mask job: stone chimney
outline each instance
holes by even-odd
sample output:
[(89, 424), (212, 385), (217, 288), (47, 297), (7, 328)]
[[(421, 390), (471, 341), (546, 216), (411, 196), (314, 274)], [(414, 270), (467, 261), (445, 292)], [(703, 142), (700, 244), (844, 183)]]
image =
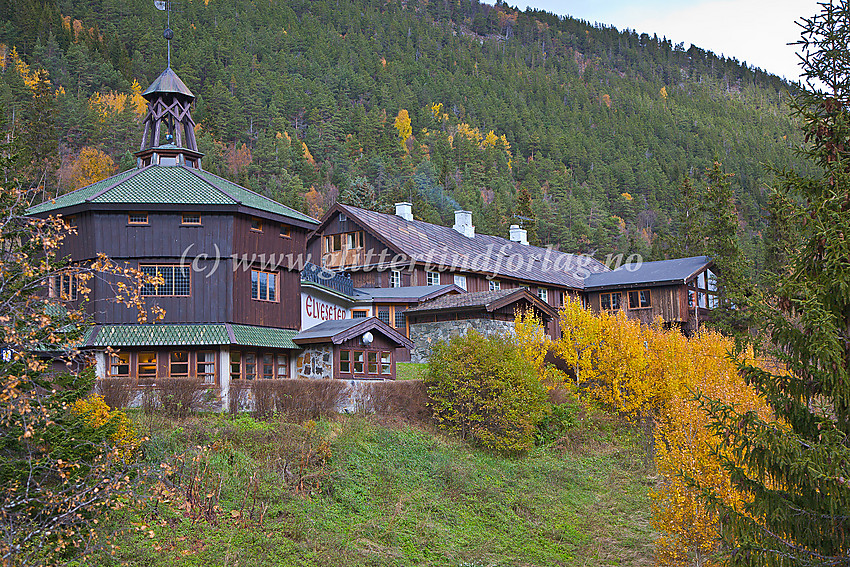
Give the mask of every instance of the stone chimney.
[(412, 209), (412, 203), (406, 202), (400, 202), (395, 204), (395, 212), (396, 216), (402, 217), (406, 220), (411, 221), (413, 220)]
[(472, 213), (469, 211), (457, 210), (455, 213), (455, 222), (453, 229), (469, 238), (474, 238), (475, 234), (475, 228), (472, 224)]
[(519, 225), (510, 225), (510, 240), (513, 242), (517, 242), (524, 245), (528, 245), (527, 235), (527, 231), (519, 227)]

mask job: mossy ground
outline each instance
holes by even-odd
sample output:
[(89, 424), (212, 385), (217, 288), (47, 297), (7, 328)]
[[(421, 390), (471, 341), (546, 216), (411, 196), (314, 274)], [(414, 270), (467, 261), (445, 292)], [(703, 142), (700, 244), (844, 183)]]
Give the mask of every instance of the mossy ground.
[[(348, 415), (318, 421), (312, 431), (283, 421), (256, 421), (246, 416), (203, 415), (178, 421), (135, 415), (140, 430), (150, 436), (145, 453), (147, 462), (158, 470), (163, 463), (174, 467), (175, 496), (170, 503), (148, 501), (113, 518), (109, 530), (125, 529), (114, 538), (118, 549), (114, 556), (103, 555), (97, 564), (168, 565), (286, 566), (459, 565), (502, 566), (603, 565), (647, 565), (652, 564), (646, 445), (639, 429), (600, 414), (582, 416), (566, 438), (517, 458), (504, 458), (481, 450), (425, 426)], [(187, 477), (205, 478), (196, 491), (215, 505), (205, 517), (194, 517), (186, 502)], [(327, 462), (311, 461), (301, 490), (281, 460), (288, 460), (290, 470), (298, 469), (298, 460), (314, 458), (329, 447)], [(187, 454), (182, 464), (172, 456)]]

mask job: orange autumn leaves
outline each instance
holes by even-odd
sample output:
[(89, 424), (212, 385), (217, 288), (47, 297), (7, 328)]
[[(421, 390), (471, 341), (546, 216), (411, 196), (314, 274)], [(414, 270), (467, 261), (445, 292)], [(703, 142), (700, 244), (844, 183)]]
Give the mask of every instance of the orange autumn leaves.
[(561, 310), (562, 339), (554, 343), (555, 352), (574, 368), (579, 393), (587, 400), (635, 419), (651, 420), (654, 424), (655, 463), (660, 482), (652, 492), (653, 526), (661, 535), (656, 541), (656, 561), (660, 566), (714, 565), (714, 556), (718, 550), (717, 519), (688, 479), (692, 479), (727, 504), (739, 509), (743, 503), (741, 494), (733, 488), (729, 476), (714, 451), (720, 444), (708, 428), (709, 418), (694, 398), (696, 391), (725, 403), (734, 404), (739, 412), (754, 411), (767, 420), (771, 414), (765, 403), (740, 377), (735, 364), (728, 356), (733, 347), (732, 341), (714, 332), (705, 331), (688, 338), (675, 329), (665, 330), (660, 323), (648, 327), (628, 318), (621, 312), (594, 314), (584, 309), (578, 301), (570, 301)]

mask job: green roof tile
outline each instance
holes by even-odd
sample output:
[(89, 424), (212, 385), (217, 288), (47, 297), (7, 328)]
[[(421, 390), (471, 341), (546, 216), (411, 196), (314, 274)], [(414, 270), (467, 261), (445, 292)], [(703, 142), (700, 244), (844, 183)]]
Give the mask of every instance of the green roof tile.
[(316, 220), (266, 197), (205, 171), (179, 166), (161, 166), (155, 165), (140, 169), (132, 169), (28, 209), (28, 214), (40, 214), (87, 203), (104, 203), (150, 205), (164, 204), (183, 205), (239, 205), (309, 223), (318, 224)]
[(230, 325), (235, 339), (231, 341), (225, 324), (146, 324), (142, 325), (105, 325), (100, 328), (91, 345), (96, 347), (203, 346), (235, 344), (241, 346), (293, 349), (300, 348), (290, 340), (298, 333), (294, 330), (243, 325)]
[(226, 329), (224, 324), (174, 325), (148, 324), (144, 325), (105, 325), (100, 328), (92, 344), (97, 347), (168, 346), (189, 346), (222, 345), (230, 343)]
[(292, 338), (297, 334), (296, 330), (239, 325), (231, 325), (235, 340), (235, 344), (240, 345), (275, 348), (296, 349), (300, 348), (292, 342)]

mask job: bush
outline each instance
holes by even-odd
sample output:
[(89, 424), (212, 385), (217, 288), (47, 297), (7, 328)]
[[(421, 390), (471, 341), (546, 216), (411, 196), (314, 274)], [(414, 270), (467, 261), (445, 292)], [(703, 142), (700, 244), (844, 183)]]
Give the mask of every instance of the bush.
[(99, 394), (110, 408), (115, 409), (127, 407), (133, 397), (134, 391), (134, 383), (133, 379), (127, 378), (110, 378), (106, 379), (97, 380), (95, 386), (95, 393)]
[(486, 337), (471, 329), (466, 335), (452, 337), (448, 343), (437, 343), (431, 358), (426, 383), (434, 418), (439, 426), (486, 447), (502, 453), (519, 453), (527, 450), (533, 445), (535, 428), (547, 407), (546, 390), (537, 377), (537, 369), (524, 357), (516, 340), (508, 336)]
[(547, 445), (564, 437), (577, 423), (576, 417), (579, 409), (576, 404), (568, 402), (556, 405), (551, 405), (549, 410), (544, 414), (542, 418), (537, 424), (537, 430), (535, 436), (535, 444), (539, 446), (542, 445)]
[(156, 388), (159, 392), (159, 401), (163, 410), (167, 415), (177, 417), (184, 417), (192, 411), (205, 408), (209, 399), (208, 387), (197, 380), (192, 378), (168, 378), (158, 382)]
[(274, 413), (283, 414), (294, 420), (301, 421), (319, 418), (336, 412), (347, 395), (348, 385), (347, 381), (335, 380), (287, 379), (283, 380), (257, 380), (246, 383), (234, 381), (230, 384), (229, 407), (230, 413), (234, 414), (243, 409), (251, 408), (255, 418), (270, 418)]
[(413, 421), (426, 422), (430, 418), (427, 389), (424, 380), (405, 380), (403, 381), (381, 381), (361, 383), (357, 392), (358, 402), (363, 411), (383, 416), (404, 418)]

